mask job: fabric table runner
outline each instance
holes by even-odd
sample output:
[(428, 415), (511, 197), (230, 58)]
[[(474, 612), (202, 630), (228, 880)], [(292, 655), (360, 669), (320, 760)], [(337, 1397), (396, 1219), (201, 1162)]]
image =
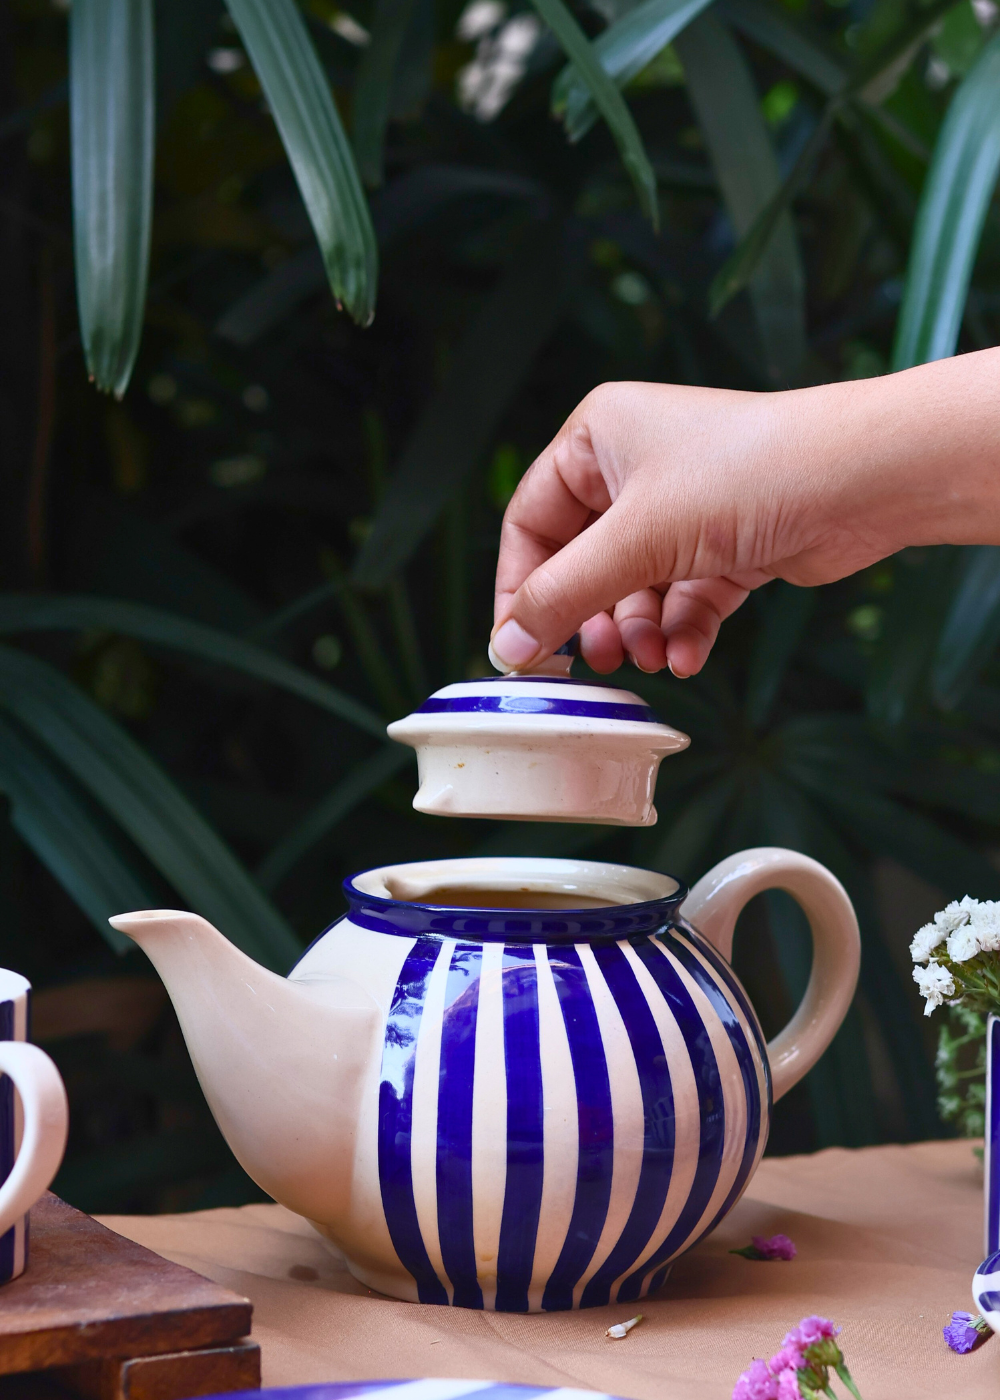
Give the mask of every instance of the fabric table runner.
[[(982, 1255), (982, 1169), (967, 1140), (849, 1150), (831, 1149), (808, 1156), (764, 1159), (741, 1202), (715, 1233), (679, 1261), (660, 1293), (640, 1304), (527, 1316), (412, 1304), (377, 1296), (350, 1276), (342, 1260), (307, 1222), (277, 1205), (256, 1205), (167, 1216), (101, 1216), (110, 1228), (249, 1297), (254, 1305), (253, 1337), (262, 1345), (264, 1386), (382, 1378), (456, 1377), (582, 1388), (637, 1400), (729, 1400), (735, 1380), (752, 1358), (777, 1352), (784, 1333), (808, 1313), (829, 1316), (842, 1327), (841, 1344), (863, 1400), (996, 1400), (1000, 1395), (1000, 1335), (963, 1357), (948, 1350), (941, 1335), (953, 1309), (974, 1310), (969, 1285)], [(799, 1252), (792, 1262), (752, 1262), (727, 1252), (749, 1243), (752, 1234), (791, 1236)], [(606, 1329), (641, 1310), (645, 1320), (620, 1341), (606, 1337)]]

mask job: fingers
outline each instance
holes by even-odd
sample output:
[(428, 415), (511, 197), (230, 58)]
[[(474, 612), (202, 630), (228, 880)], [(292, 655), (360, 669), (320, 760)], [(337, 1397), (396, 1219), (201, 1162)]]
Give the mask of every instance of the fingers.
[(622, 640), (622, 646), (634, 664), (642, 671), (652, 673), (662, 670), (666, 664), (666, 650), (664, 634), (661, 629), (662, 593), (654, 588), (648, 588), (632, 594), (616, 606), (613, 616)]
[(611, 505), (611, 496), (602, 476), (585, 418), (586, 400), (524, 476), (509, 504), (502, 525), (496, 580), (496, 616), (504, 616), (510, 599), (529, 575), (576, 536)]
[(593, 670), (601, 674), (612, 672), (622, 665), (624, 658), (622, 642), (618, 627), (607, 612), (600, 612), (580, 626), (580, 648), (583, 659)]
[(753, 580), (742, 577), (737, 581), (724, 577), (673, 583), (663, 599), (661, 625), (667, 663), (674, 674), (682, 679), (701, 671), (717, 637), (721, 623), (744, 602), (751, 588), (766, 580), (767, 575), (755, 576)]

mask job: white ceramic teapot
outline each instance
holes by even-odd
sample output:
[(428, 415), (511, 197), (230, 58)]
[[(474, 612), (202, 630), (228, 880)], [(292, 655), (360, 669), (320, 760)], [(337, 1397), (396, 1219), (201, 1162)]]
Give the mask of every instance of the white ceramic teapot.
[[(765, 1146), (772, 1102), (804, 1075), (831, 1041), (851, 1001), (860, 960), (857, 924), (844, 889), (822, 865), (792, 852), (765, 847), (731, 856), (688, 891), (671, 876), (596, 862), (521, 858), (453, 860), (384, 867), (344, 882), (349, 911), (315, 941), (286, 980), (258, 966), (196, 914), (160, 909), (117, 916), (111, 922), (143, 946), (167, 985), (210, 1107), (238, 1160), (265, 1192), (310, 1220), (343, 1250), (353, 1275), (376, 1290), (403, 1299), (512, 1311), (534, 1311), (630, 1301), (660, 1286), (673, 1259), (716, 1225), (745, 1190)], [(736, 916), (753, 894), (782, 887), (800, 902), (813, 928), (813, 967), (805, 998), (789, 1025), (766, 1048), (757, 1018), (728, 961)]]

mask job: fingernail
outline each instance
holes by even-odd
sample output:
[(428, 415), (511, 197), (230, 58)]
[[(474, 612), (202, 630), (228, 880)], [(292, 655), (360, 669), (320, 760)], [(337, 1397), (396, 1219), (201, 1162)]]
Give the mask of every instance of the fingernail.
[(689, 678), (689, 675), (685, 673), (681, 673), (676, 670), (672, 662), (668, 659), (667, 664), (674, 677), (681, 680)]
[(497, 631), (491, 641), (491, 649), (498, 659), (510, 668), (521, 667), (530, 661), (540, 649), (538, 642), (513, 619), (508, 619)]

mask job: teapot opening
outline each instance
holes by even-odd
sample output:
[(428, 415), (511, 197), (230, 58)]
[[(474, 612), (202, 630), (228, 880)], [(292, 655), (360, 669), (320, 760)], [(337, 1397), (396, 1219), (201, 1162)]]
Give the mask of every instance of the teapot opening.
[(409, 896), (393, 889), (394, 883), (391, 879), (385, 882), (395, 898), (409, 898), (410, 902), (439, 907), (482, 909), (509, 909), (558, 910), (604, 908), (620, 905), (623, 901), (584, 894), (535, 888), (527, 884), (517, 889), (505, 888), (474, 887), (444, 884), (428, 890), (419, 897)]
[(533, 857), (475, 857), (409, 863), (376, 869), (354, 877), (353, 888), (363, 894), (438, 909), (569, 911), (615, 908), (674, 897), (680, 887), (672, 877), (609, 863)]

